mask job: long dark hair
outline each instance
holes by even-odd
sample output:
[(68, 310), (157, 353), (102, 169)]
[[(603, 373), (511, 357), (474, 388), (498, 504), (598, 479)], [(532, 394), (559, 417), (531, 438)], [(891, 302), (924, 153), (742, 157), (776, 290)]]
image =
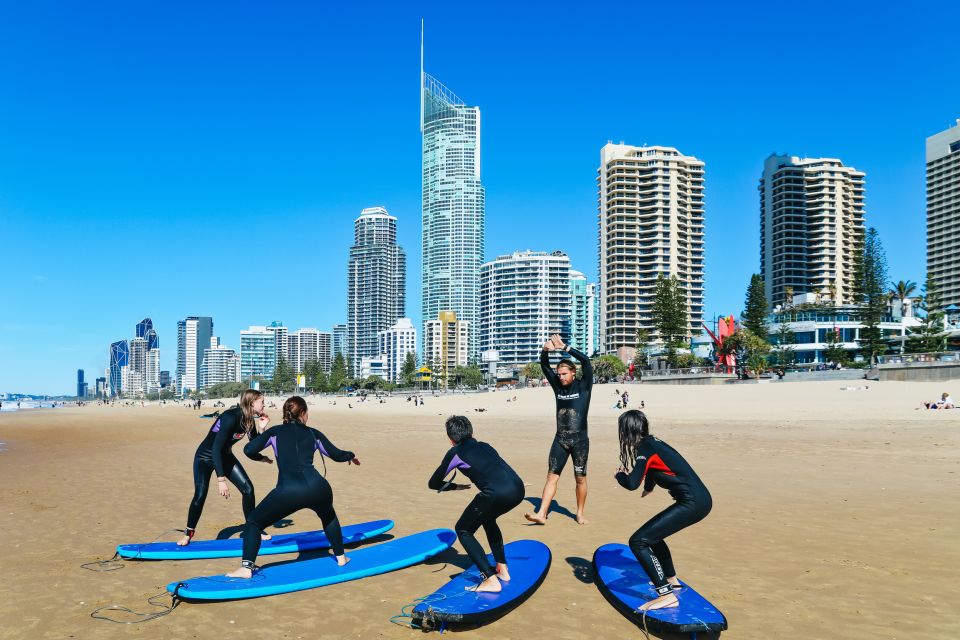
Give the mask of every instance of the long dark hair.
[(644, 413), (638, 410), (630, 410), (620, 415), (618, 422), (618, 427), (620, 446), (620, 457), (621, 465), (629, 474), (635, 463), (637, 455), (637, 450), (643, 439), (649, 436), (649, 423)]
[(307, 410), (307, 405), (303, 398), (299, 396), (292, 396), (285, 401), (282, 411), (284, 423), (296, 423), (305, 424), (303, 417)]
[(263, 396), (262, 392), (252, 389), (247, 389), (242, 393), (239, 403), (242, 413), (242, 423), (248, 438), (252, 440), (255, 434), (255, 418), (252, 406), (255, 401)]

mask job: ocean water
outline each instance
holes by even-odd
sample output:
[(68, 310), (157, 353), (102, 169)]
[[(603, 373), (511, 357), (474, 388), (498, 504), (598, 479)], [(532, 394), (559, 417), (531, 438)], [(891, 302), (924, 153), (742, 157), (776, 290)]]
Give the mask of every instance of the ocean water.
[[(19, 409), (41, 409), (56, 408), (53, 402), (49, 401), (22, 400), (20, 403)], [(13, 412), (18, 410), (17, 401), (15, 400), (3, 400), (0, 409), (3, 412)]]

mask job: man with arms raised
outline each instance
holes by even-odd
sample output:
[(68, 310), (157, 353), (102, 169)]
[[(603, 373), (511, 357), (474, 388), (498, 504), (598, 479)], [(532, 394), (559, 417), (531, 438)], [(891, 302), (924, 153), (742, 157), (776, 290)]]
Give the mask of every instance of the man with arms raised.
[[(576, 521), (580, 524), (585, 524), (584, 507), (587, 494), (586, 470), (589, 447), (587, 418), (593, 381), (593, 373), (590, 361), (586, 355), (564, 343), (559, 334), (554, 334), (543, 346), (540, 357), (541, 368), (555, 395), (557, 431), (549, 453), (547, 478), (539, 510), (535, 513), (525, 513), (526, 519), (537, 524), (545, 524), (552, 501), (556, 495), (559, 478), (568, 458), (572, 457), (576, 484), (576, 496), (577, 506)], [(582, 367), (581, 379), (576, 378), (577, 364), (568, 358), (560, 361), (555, 372), (550, 365), (548, 353), (552, 350), (565, 352), (577, 359)]]

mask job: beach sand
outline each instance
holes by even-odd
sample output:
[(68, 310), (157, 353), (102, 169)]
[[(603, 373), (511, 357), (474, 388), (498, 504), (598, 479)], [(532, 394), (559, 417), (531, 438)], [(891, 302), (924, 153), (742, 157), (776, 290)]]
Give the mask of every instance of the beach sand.
[[(921, 400), (938, 398), (951, 384), (871, 382), (868, 390), (843, 391), (850, 381), (711, 386), (630, 385), (631, 407), (645, 401), (653, 432), (679, 450), (698, 472), (714, 496), (714, 510), (704, 521), (668, 539), (680, 575), (721, 609), (731, 624), (723, 638), (955, 638), (960, 626), (960, 411), (916, 411)], [(173, 580), (228, 571), (238, 565), (236, 559), (128, 563), (119, 571), (93, 574), (78, 565), (112, 555), (117, 543), (148, 542), (165, 530), (183, 526), (192, 489), (191, 458), (211, 421), (198, 419), (211, 403), (198, 412), (176, 405), (137, 407), (73, 407), (0, 414), (0, 504), (6, 541), (0, 551), (6, 586), (0, 605), (0, 637), (5, 638), (370, 638), (414, 638), (420, 634), (388, 622), (405, 604), (434, 590), (469, 563), (459, 545), (436, 559), (401, 571), (324, 588), (261, 599), (209, 604), (183, 603), (168, 616), (138, 625), (119, 625), (89, 618), (93, 609), (117, 602), (137, 611), (151, 611), (145, 600)], [(493, 444), (527, 483), (527, 497), (539, 501), (554, 427), (552, 394), (547, 388), (426, 399), (424, 407), (414, 407), (399, 396), (383, 404), (311, 398), (311, 422), (339, 446), (357, 452), (362, 467), (327, 463), (340, 521), (347, 524), (382, 518), (395, 519), (394, 537), (453, 524), (475, 491), (436, 494), (425, 483), (448, 447), (442, 424), (446, 414), (468, 414), (479, 439)], [(662, 488), (646, 498), (620, 488), (612, 477), (618, 463), (614, 385), (597, 385), (590, 414), (591, 447), (586, 527), (574, 523), (574, 480), (569, 465), (561, 481), (557, 509), (545, 527), (529, 526), (523, 518), (527, 502), (499, 520), (507, 541), (530, 536), (550, 545), (553, 567), (539, 591), (516, 611), (470, 634), (492, 638), (575, 638), (642, 637), (640, 630), (611, 607), (591, 581), (590, 558), (600, 544), (625, 541), (646, 520), (671, 502)], [(238, 493), (223, 501), (212, 489), (197, 534), (208, 539), (225, 530), (237, 531), (242, 519)], [(261, 498), (275, 485), (276, 467), (242, 459)], [(287, 532), (320, 528), (312, 511), (292, 514)], [(290, 557), (261, 557), (262, 565)]]

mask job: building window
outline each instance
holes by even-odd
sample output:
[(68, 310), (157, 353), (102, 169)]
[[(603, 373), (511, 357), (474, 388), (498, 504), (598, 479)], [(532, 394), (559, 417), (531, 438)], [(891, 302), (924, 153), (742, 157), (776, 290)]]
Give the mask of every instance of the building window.
[(952, 153), (960, 151), (960, 141), (958, 141), (950, 144), (950, 153)]

